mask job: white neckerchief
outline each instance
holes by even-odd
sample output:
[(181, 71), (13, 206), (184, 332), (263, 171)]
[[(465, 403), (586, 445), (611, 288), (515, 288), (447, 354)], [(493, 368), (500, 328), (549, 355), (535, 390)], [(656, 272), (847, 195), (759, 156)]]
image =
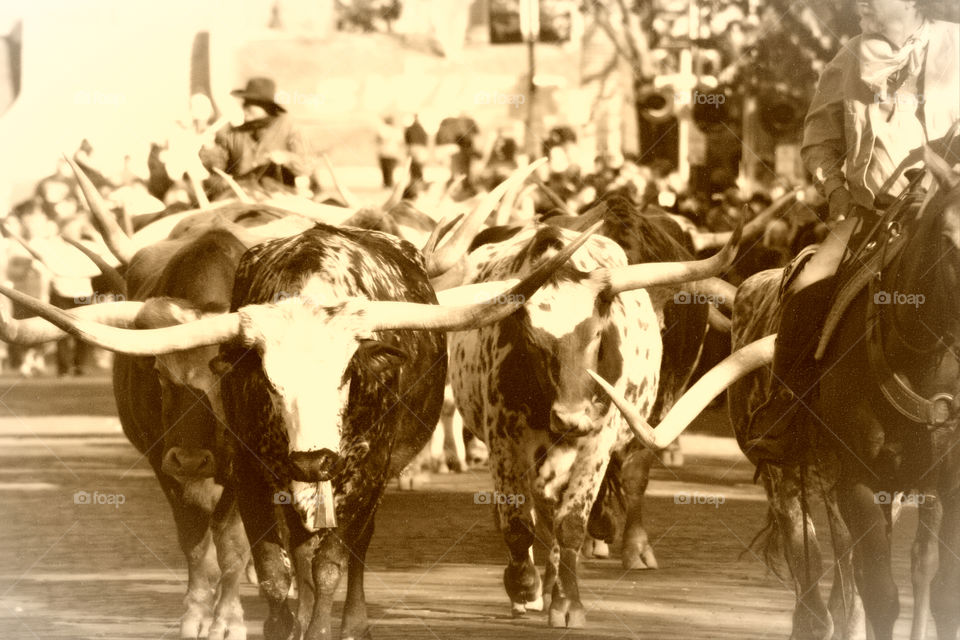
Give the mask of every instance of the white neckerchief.
[(899, 50), (894, 51), (891, 43), (881, 36), (865, 34), (860, 43), (860, 71), (862, 80), (883, 100), (887, 100), (888, 82), (891, 77), (902, 69), (907, 68), (910, 75), (918, 75), (922, 66), (924, 54), (929, 40), (929, 22), (924, 21), (920, 27), (911, 35)]

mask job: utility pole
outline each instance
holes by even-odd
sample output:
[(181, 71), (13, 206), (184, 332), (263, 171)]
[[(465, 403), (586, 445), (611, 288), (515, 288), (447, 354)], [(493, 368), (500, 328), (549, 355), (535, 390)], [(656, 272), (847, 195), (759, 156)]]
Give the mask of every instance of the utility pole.
[(692, 110), (695, 98), (696, 82), (694, 74), (694, 64), (695, 40), (699, 38), (700, 14), (698, 0), (690, 0), (688, 11), (688, 30), (689, 44), (680, 51), (679, 76), (688, 80), (690, 87), (678, 87), (678, 92), (686, 90), (688, 94), (683, 102), (678, 116), (678, 172), (683, 184), (689, 184), (691, 171), (690, 160), (690, 141), (692, 121)]
[(535, 79), (536, 68), (535, 51), (535, 44), (539, 36), (540, 27), (539, 10), (539, 0), (521, 0), (519, 7), (520, 27), (523, 38), (527, 45), (528, 69), (528, 77), (526, 103), (527, 107), (525, 127), (526, 131), (525, 142), (525, 150), (530, 161), (539, 157), (536, 113), (537, 93)]
[[(754, 189), (754, 180), (759, 162), (756, 149), (760, 147), (758, 139), (758, 103), (755, 91), (755, 73), (751, 64), (747, 69), (746, 89), (743, 100), (741, 138), (742, 142), (739, 183), (746, 197), (751, 195)], [(759, 0), (750, 0), (748, 7), (748, 24), (755, 24), (759, 8)]]

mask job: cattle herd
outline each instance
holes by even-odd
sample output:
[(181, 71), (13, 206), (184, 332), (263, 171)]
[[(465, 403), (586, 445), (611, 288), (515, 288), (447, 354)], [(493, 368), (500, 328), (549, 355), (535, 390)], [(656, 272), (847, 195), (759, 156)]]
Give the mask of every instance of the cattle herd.
[[(798, 588), (792, 638), (890, 637), (899, 607), (890, 569), (890, 528), (896, 505), (876, 501), (879, 491), (927, 493), (914, 554), (915, 601), (932, 610), (939, 637), (956, 640), (960, 619), (960, 467), (954, 430), (960, 406), (956, 280), (960, 275), (960, 175), (932, 153), (926, 163), (937, 182), (919, 218), (885, 226), (871, 243), (891, 249), (863, 257), (864, 268), (853, 269), (844, 312), (821, 349), (825, 372), (801, 436), (806, 445), (794, 460), (777, 466), (752, 457), (746, 432), (750, 413), (779, 386), (769, 375), (783, 269), (762, 271), (736, 287), (725, 280), (751, 235), (749, 227), (705, 241), (656, 208), (613, 195), (577, 212), (562, 210), (529, 225), (486, 226), (540, 163), (519, 169), (463, 215), (425, 216), (395, 197), (377, 209), (252, 198), (236, 186), (234, 196), (199, 210), (160, 218), (131, 239), (78, 165), (72, 165), (99, 228), (122, 267), (109, 275), (122, 300), (63, 311), (4, 286), (0, 291), (38, 316), (19, 321), (0, 311), (0, 339), (29, 346), (71, 335), (114, 352), (113, 384), (120, 420), (127, 439), (148, 459), (168, 501), (189, 573), (180, 637), (245, 638), (247, 631), (238, 591), (245, 576), (255, 577), (269, 610), (262, 633), (266, 639), (370, 638), (363, 584), (365, 556), (388, 480), (399, 475), (431, 440), (450, 390), (466, 431), (487, 447), (495, 492), (492, 508), (508, 553), (502, 581), (514, 617), (545, 609), (550, 627), (579, 628), (587, 625), (577, 574), (583, 546), (619, 540), (625, 570), (658, 566), (641, 518), (651, 463), (711, 400), (728, 388), (731, 423), (768, 494), (772, 527)], [(836, 562), (830, 603), (820, 598), (821, 552), (808, 511), (814, 497), (826, 504)], [(707, 334), (730, 334), (733, 353), (696, 381), (695, 374)], [(924, 309), (875, 305), (878, 290), (924, 291)], [(340, 622), (332, 620), (335, 593), (345, 575), (346, 597)], [(533, 559), (537, 539), (550, 549), (541, 575)], [(611, 502), (620, 506), (612, 528), (598, 525)], [(915, 616), (914, 639), (925, 634), (926, 615)], [(759, 217), (768, 218), (795, 195), (790, 194)], [(904, 396), (914, 401), (914, 415), (904, 408)]]

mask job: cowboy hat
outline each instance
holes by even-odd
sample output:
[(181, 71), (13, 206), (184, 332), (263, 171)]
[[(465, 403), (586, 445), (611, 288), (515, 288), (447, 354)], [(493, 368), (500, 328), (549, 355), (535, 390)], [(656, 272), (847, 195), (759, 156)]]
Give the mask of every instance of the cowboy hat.
[(248, 80), (246, 87), (243, 89), (238, 89), (231, 91), (231, 95), (255, 103), (264, 103), (272, 105), (281, 112), (286, 112), (285, 108), (277, 103), (275, 99), (276, 91), (276, 85), (273, 79), (262, 77), (256, 77)]

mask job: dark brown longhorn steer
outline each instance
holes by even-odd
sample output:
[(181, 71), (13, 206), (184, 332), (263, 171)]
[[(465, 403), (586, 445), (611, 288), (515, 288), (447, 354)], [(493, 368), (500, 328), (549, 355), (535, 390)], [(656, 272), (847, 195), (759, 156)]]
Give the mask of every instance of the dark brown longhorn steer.
[[(134, 330), (104, 325), (71, 315), (6, 288), (0, 290), (58, 327), (92, 343), (131, 356), (154, 356), (222, 344), (220, 356), (211, 366), (224, 374), (221, 390), (228, 423), (240, 441), (234, 462), (237, 498), (254, 557), (262, 592), (271, 609), (263, 631), (267, 639), (298, 638), (303, 624), (308, 638), (332, 637), (332, 597), (343, 573), (348, 571), (348, 590), (341, 631), (343, 638), (369, 637), (363, 593), (363, 561), (373, 528), (373, 516), (390, 473), (399, 471), (429, 438), (440, 412), (447, 361), (445, 332), (474, 328), (514, 313), (597, 228), (593, 227), (509, 291), (503, 281), (452, 290), (443, 295), (466, 304), (438, 306), (420, 254), (408, 243), (381, 233), (317, 225), (297, 237), (267, 242), (250, 250), (241, 260), (234, 286), (232, 311), (163, 328)], [(299, 620), (293, 616), (286, 602), (292, 571), (284, 549), (290, 545), (297, 565), (300, 588)]]
[[(218, 380), (207, 365), (219, 348), (201, 345), (194, 348), (161, 354), (126, 355), (121, 348), (114, 361), (113, 386), (121, 424), (128, 439), (148, 460), (172, 509), (180, 547), (188, 563), (188, 581), (184, 614), (180, 620), (180, 636), (186, 639), (207, 636), (212, 640), (244, 638), (246, 631), (238, 591), (249, 557), (249, 549), (233, 496), (221, 494), (229, 475), (230, 460)], [(75, 166), (76, 174), (93, 212), (100, 219), (111, 246), (126, 266), (123, 285), (128, 302), (87, 306), (69, 311), (73, 318), (150, 330), (229, 311), (234, 275), (242, 253), (254, 242), (263, 238), (262, 230), (277, 223), (286, 224), (285, 233), (294, 233), (312, 224), (275, 208), (244, 205), (226, 206), (215, 214), (186, 218), (164, 239), (138, 250), (132, 247), (86, 176)], [(62, 330), (38, 318), (13, 323), (6, 317), (0, 325), (0, 338), (11, 343), (32, 344), (63, 338)]]

